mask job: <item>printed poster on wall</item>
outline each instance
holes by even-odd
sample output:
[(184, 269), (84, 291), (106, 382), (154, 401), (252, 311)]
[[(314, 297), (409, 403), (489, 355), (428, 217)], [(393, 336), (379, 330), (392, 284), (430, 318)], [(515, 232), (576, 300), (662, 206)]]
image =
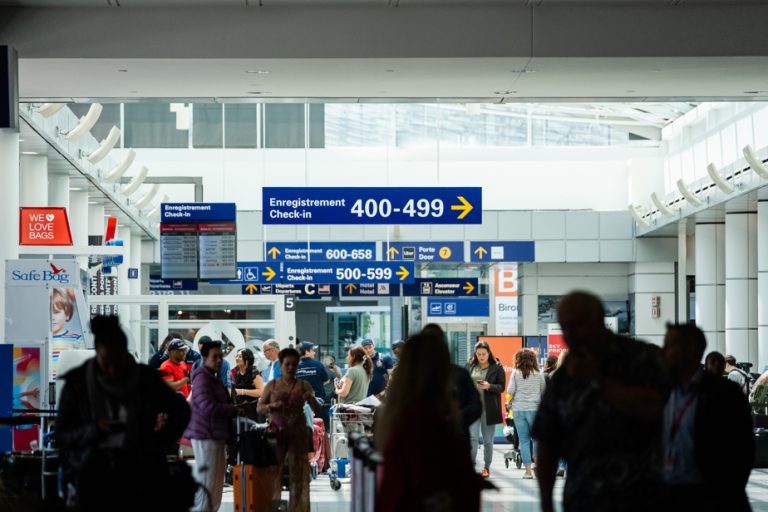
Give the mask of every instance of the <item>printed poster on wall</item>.
[(495, 334), (498, 335), (516, 336), (518, 333), (518, 266), (516, 263), (496, 265), (494, 272), (495, 286), (494, 304)]
[(50, 368), (51, 380), (56, 381), (58, 363), (61, 353), (68, 350), (81, 350), (86, 348), (85, 340), (77, 309), (76, 292), (74, 288), (52, 288), (50, 292), (50, 321), (51, 333)]
[(562, 352), (567, 350), (567, 346), (566, 346), (560, 325), (556, 323), (551, 323), (547, 325), (548, 341), (547, 339), (548, 345), (547, 356), (559, 356)]
[[(42, 373), (41, 348), (37, 346), (22, 347), (14, 345), (13, 352), (13, 380), (12, 393), (14, 410), (28, 410), (32, 411), (41, 407), (42, 387)], [(39, 434), (39, 429), (38, 425), (15, 426), (13, 433), (13, 449), (17, 451), (24, 451), (32, 449), (32, 442), (38, 440)]]

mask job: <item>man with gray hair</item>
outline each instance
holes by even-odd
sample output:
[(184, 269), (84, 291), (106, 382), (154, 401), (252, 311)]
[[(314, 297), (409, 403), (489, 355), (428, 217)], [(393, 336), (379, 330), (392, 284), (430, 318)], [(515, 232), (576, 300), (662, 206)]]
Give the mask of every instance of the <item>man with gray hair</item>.
[(263, 371), (262, 376), (265, 384), (281, 376), (282, 374), (279, 361), (278, 360), (278, 356), (280, 349), (279, 343), (273, 339), (268, 339), (262, 346), (262, 350), (264, 355), (270, 363)]

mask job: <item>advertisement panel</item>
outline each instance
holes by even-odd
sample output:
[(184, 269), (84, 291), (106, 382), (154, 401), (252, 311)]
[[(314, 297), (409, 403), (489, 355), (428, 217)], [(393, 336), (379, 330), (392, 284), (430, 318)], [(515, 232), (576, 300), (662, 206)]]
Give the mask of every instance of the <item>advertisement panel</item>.
[[(42, 398), (42, 378), (43, 372), (40, 346), (23, 346), (13, 345), (13, 386), (12, 390), (13, 402), (13, 410), (33, 410), (41, 408)], [(38, 425), (15, 426), (13, 433), (13, 449), (17, 451), (32, 450), (32, 441), (37, 441), (39, 437), (39, 429)]]
[(493, 274), (495, 286), (494, 299), (495, 327), (495, 333), (498, 335), (509, 335), (516, 336), (518, 333), (518, 267), (516, 263), (495, 266)]
[(547, 356), (559, 356), (562, 352), (567, 350), (567, 346), (564, 341), (564, 339), (560, 325), (556, 323), (547, 324), (547, 331), (548, 335), (547, 344), (548, 347), (547, 352)]
[(62, 207), (45, 207), (41, 208), (29, 207), (20, 207), (20, 214), (19, 245), (69, 246), (73, 244), (66, 208)]

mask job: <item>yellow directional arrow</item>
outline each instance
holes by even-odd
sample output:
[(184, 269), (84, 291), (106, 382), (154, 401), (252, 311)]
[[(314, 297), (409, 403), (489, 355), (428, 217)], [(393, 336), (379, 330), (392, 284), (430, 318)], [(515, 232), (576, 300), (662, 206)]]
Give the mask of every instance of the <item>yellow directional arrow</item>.
[(390, 247), (387, 252), (388, 252), (389, 260), (395, 259), (394, 258), (394, 256), (400, 253), (399, 252), (395, 247)]
[(273, 260), (276, 259), (277, 255), (281, 254), (281, 251), (275, 247), (273, 246), (272, 248), (268, 250), (268, 253), (271, 257), (272, 255)]
[(345, 287), (350, 294), (357, 288), (356, 285), (350, 283), (350, 284), (345, 285)]
[(257, 290), (257, 289), (256, 285), (252, 284), (248, 284), (245, 288), (246, 291), (251, 295), (253, 295)]
[(274, 270), (267, 266), (266, 269), (268, 271), (262, 273), (263, 276), (266, 277), (266, 281), (270, 281), (275, 277), (276, 273)]
[(471, 283), (472, 282), (467, 281), (465, 286), (463, 288), (467, 295), (469, 295), (473, 292), (475, 288)]
[(482, 260), (484, 255), (488, 252), (484, 247), (480, 246), (481, 247), (476, 248), (474, 252), (474, 253), (478, 255), (478, 258)]
[(458, 220), (461, 220), (473, 210), (473, 206), (462, 196), (457, 196), (457, 198), (461, 204), (457, 205), (451, 205), (451, 210), (456, 211), (461, 211), (462, 213), (458, 216)]
[(400, 266), (400, 270), (395, 273), (398, 277), (399, 276), (401, 281), (405, 280), (410, 274), (408, 270), (403, 266)]

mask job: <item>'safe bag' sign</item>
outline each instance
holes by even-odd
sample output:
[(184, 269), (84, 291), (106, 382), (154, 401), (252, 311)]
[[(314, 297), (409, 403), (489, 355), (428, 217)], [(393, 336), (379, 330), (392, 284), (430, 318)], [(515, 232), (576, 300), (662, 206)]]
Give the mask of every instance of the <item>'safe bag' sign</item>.
[(62, 207), (48, 207), (44, 208), (20, 207), (20, 245), (46, 245), (57, 246), (72, 245), (72, 239), (66, 209)]

